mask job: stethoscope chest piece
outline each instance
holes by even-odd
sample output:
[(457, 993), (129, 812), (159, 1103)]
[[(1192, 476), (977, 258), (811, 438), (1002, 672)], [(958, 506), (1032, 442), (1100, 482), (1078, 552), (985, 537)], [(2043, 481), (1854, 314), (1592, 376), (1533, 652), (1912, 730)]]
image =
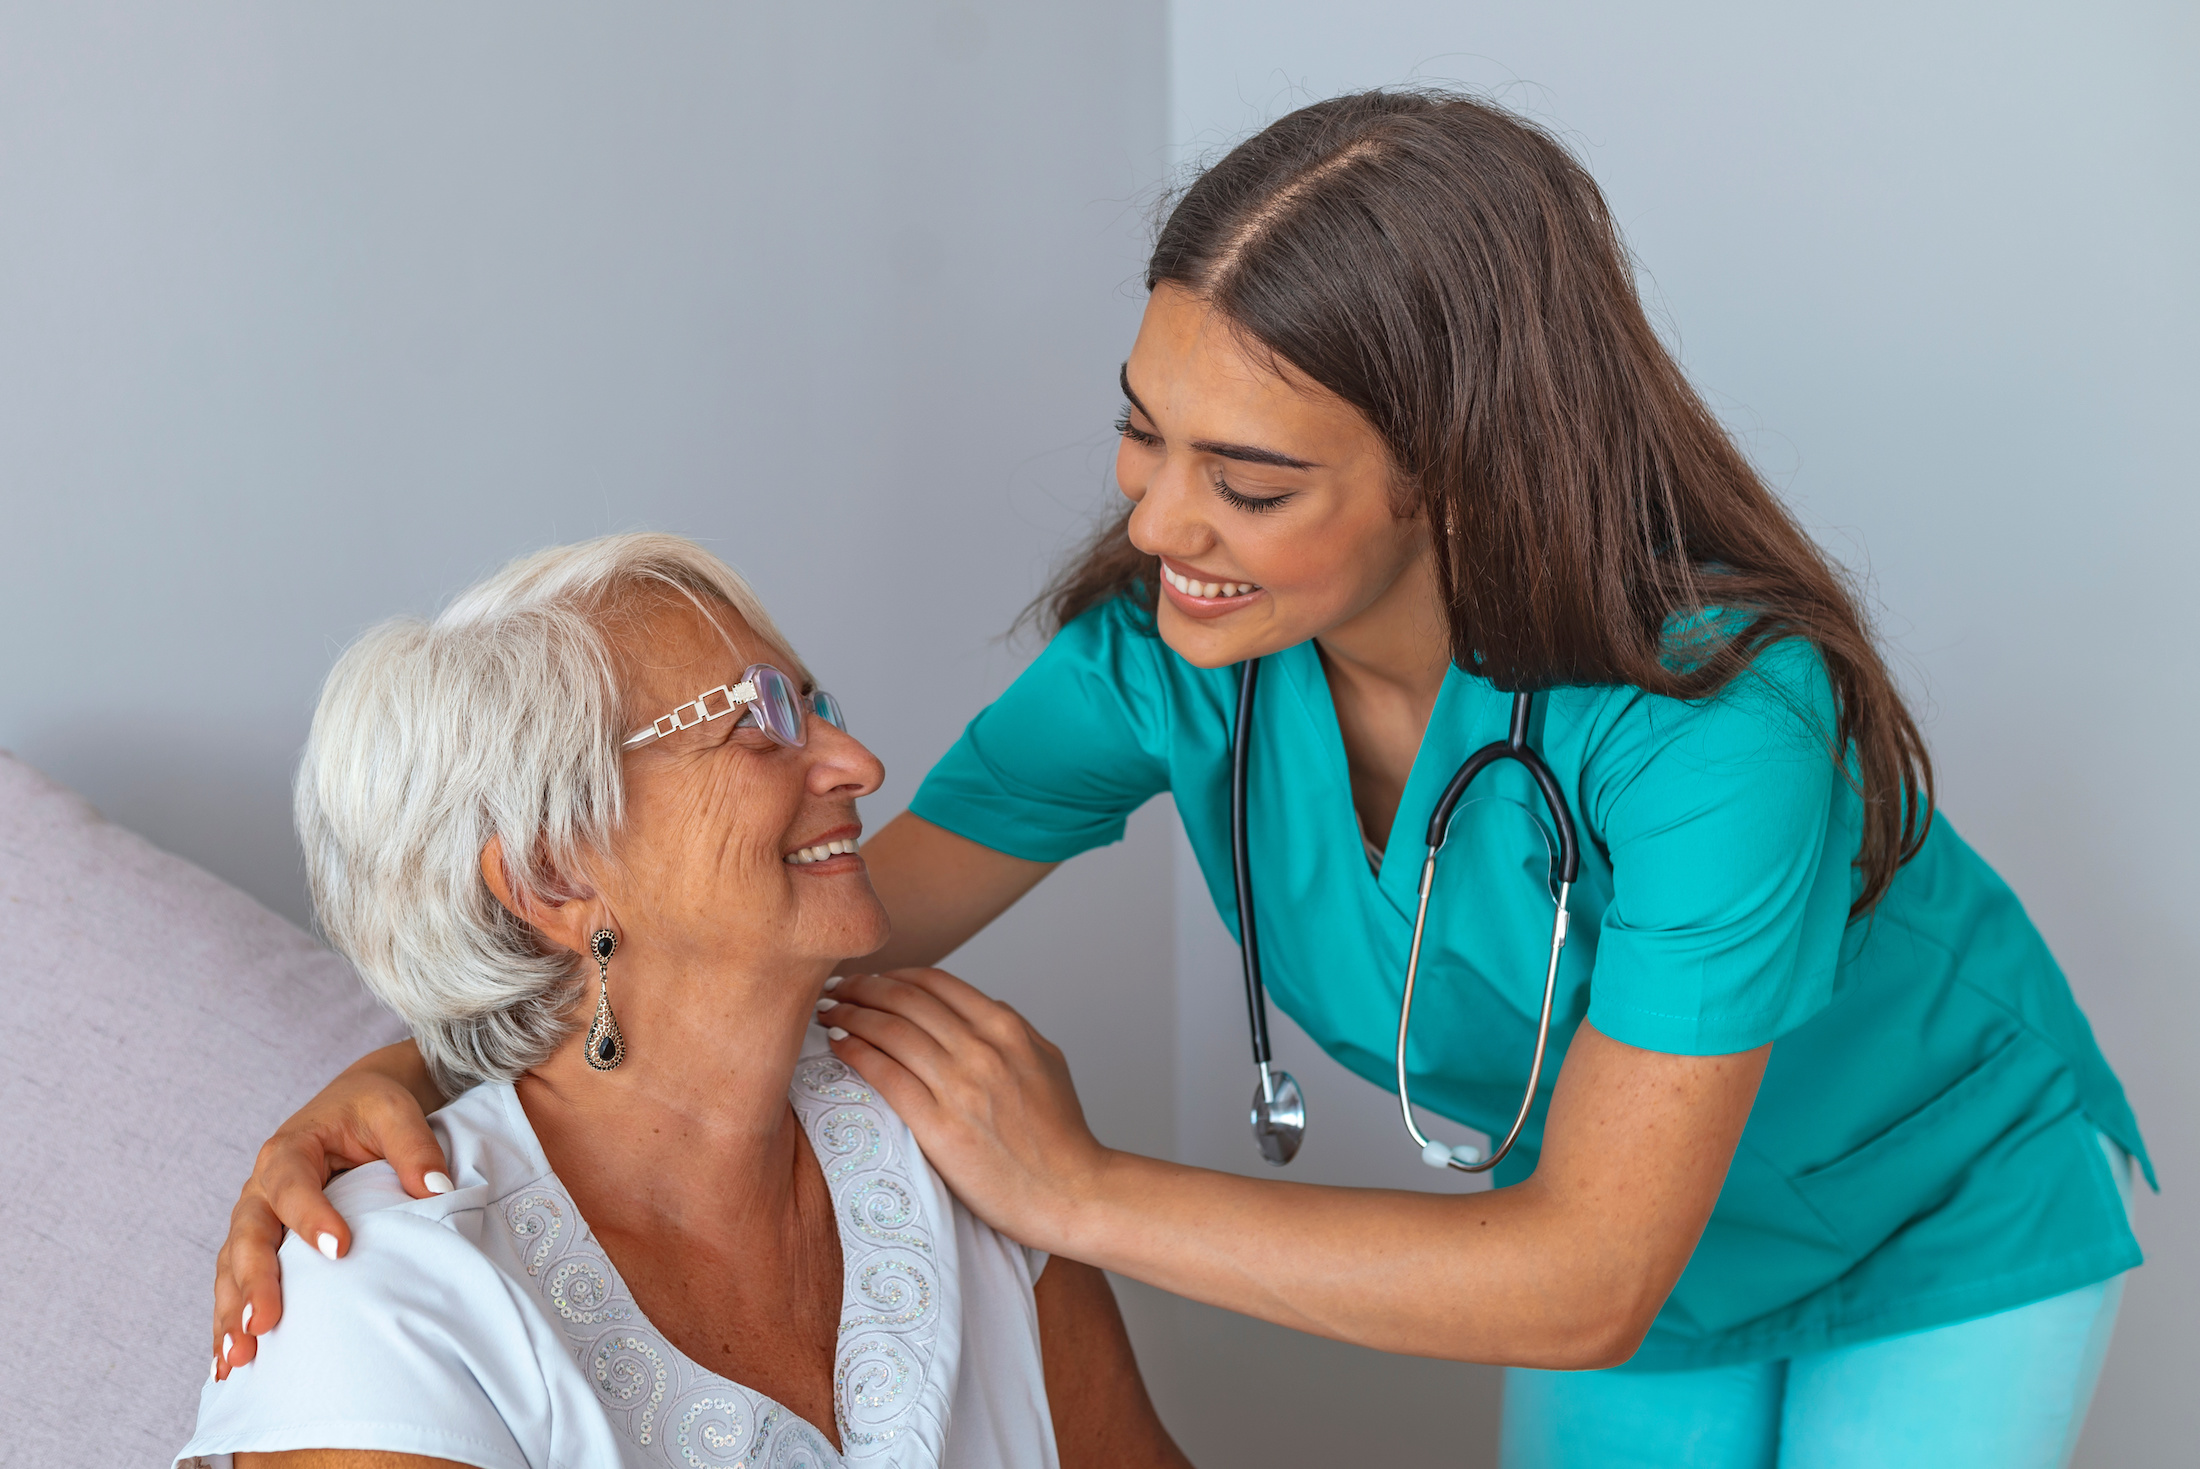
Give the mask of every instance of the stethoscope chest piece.
[(1280, 1167), (1292, 1162), (1303, 1141), (1306, 1122), (1305, 1101), (1296, 1081), (1288, 1071), (1272, 1070), (1263, 1064), (1260, 1083), (1253, 1097), (1250, 1112), (1251, 1127), (1262, 1156), (1270, 1165)]

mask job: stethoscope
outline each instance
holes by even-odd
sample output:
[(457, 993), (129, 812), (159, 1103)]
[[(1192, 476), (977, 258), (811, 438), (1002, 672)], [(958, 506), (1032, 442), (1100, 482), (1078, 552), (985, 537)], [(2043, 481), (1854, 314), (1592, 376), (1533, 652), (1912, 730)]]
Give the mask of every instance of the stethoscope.
[[(1396, 1048), (1397, 1095), (1404, 1126), (1429, 1166), (1480, 1174), (1494, 1168), (1512, 1149), (1532, 1108), (1545, 1058), (1560, 960), (1567, 933), (1567, 898), (1578, 871), (1578, 847), (1574, 824), (1552, 771), (1527, 741), (1533, 703), (1531, 691), (1514, 694), (1508, 736), (1478, 749), (1464, 761), (1446, 787), (1430, 819), (1400, 1011)], [(1407, 1044), (1423, 936), (1437, 860), (1455, 811), (1471, 783), (1485, 768), (1507, 759), (1524, 767), (1539, 789), (1558, 837), (1556, 906), (1531, 1069), (1519, 1111), (1504, 1138), (1487, 1159), (1472, 1145), (1451, 1146), (1427, 1137), (1414, 1118), (1407, 1071)], [(1289, 1164), (1303, 1141), (1306, 1117), (1305, 1099), (1293, 1076), (1272, 1066), (1254, 911), (1247, 832), (1247, 772), (1259, 658), (1242, 663), (1236, 721), (1232, 736), (1231, 849), (1250, 1030), (1260, 1083), (1251, 1110), (1251, 1126), (1262, 1155), (1273, 1166)]]

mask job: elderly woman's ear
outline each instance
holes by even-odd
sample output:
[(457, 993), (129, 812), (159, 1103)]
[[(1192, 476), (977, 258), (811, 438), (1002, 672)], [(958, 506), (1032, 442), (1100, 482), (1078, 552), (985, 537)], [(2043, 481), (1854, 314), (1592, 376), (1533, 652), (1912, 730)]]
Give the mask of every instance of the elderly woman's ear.
[(555, 947), (587, 954), (591, 932), (603, 925), (604, 914), (582, 896), (560, 897), (523, 889), (514, 881), (505, 857), (500, 835), (492, 835), (482, 849), (480, 862), (483, 879), (501, 906)]

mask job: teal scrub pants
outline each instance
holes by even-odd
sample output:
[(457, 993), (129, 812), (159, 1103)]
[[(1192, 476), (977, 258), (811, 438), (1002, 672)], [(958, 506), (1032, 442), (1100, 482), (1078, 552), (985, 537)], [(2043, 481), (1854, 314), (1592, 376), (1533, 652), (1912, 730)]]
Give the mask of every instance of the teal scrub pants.
[[(1502, 1421), (1501, 1469), (1964, 1469), (2061, 1469), (2072, 1453), (2096, 1384), (2122, 1294), (2123, 1277), (1976, 1320), (1788, 1359), (1672, 1373), (1506, 1371)], [(2131, 1166), (2104, 1138), (2128, 1202)]]
[(1671, 1373), (1507, 1371), (1504, 1393), (1501, 1466), (1510, 1469), (1927, 1469), (2059, 1469), (2068, 1462), (2097, 1379), (2123, 1287), (2119, 1278), (1987, 1318), (1780, 1361)]

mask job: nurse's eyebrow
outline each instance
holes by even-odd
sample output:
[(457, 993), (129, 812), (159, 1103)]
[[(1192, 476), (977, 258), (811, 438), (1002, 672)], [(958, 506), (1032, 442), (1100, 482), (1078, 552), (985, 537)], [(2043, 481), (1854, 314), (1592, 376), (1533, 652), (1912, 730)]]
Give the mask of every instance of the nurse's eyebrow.
[[(1305, 470), (1321, 467), (1316, 463), (1265, 448), (1207, 440), (1193, 440), (1189, 446), (1195, 451), (1237, 461), (1292, 469)], [(1152, 421), (1153, 416), (1129, 385), (1126, 362), (1119, 372), (1119, 385), (1123, 395), (1132, 407)]]

